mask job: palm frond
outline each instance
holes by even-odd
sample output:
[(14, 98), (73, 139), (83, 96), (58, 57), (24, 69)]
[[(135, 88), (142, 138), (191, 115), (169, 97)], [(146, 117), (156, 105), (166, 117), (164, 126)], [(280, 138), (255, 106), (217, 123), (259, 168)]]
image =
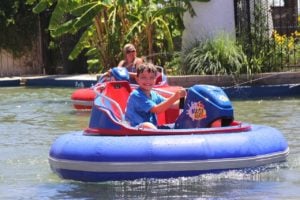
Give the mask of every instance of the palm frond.
[(75, 23), (74, 24), (74, 28), (73, 32), (77, 32), (79, 30), (83, 27), (90, 25), (93, 23), (93, 20), (97, 14), (99, 14), (101, 10), (106, 6), (100, 3), (96, 3), (98, 4), (93, 5), (88, 9), (79, 17), (77, 19)]
[(90, 48), (90, 41), (89, 43), (90, 36), (94, 31), (92, 27), (91, 27), (84, 32), (75, 46), (69, 56), (69, 59), (72, 60), (76, 59), (79, 54), (85, 49)]
[(47, 0), (40, 0), (35, 6), (32, 10), (33, 12), (37, 14), (42, 12), (48, 8), (58, 0), (51, 0), (53, 1)]

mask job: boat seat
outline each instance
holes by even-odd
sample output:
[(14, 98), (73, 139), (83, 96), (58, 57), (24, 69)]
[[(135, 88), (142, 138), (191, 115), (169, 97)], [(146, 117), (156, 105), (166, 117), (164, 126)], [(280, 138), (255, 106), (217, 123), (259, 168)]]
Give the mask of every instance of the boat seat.
[(129, 81), (115, 81), (113, 82), (107, 82), (103, 91), (102, 94), (110, 98), (118, 103), (122, 111), (122, 113), (117, 112), (117, 110), (115, 106), (112, 106), (112, 111), (115, 116), (119, 119), (122, 120), (122, 116), (125, 112), (126, 107), (128, 98), (132, 90), (128, 82)]
[(162, 74), (159, 73), (156, 78), (156, 80), (155, 84), (157, 85), (161, 84), (162, 80)]

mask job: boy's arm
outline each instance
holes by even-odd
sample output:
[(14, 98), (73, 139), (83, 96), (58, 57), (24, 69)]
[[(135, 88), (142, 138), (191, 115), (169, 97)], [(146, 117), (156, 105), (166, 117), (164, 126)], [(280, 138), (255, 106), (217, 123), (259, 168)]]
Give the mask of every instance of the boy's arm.
[(153, 113), (160, 113), (165, 111), (169, 108), (174, 106), (175, 107), (179, 105), (179, 99), (186, 96), (186, 92), (185, 89), (181, 89), (177, 91), (170, 97), (163, 102), (151, 108), (153, 109), (149, 110)]

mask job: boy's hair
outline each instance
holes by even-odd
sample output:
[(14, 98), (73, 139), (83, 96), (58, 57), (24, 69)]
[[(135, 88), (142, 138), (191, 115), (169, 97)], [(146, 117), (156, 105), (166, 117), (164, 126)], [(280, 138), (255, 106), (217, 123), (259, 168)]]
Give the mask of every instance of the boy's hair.
[(143, 63), (141, 64), (137, 67), (137, 76), (138, 76), (145, 71), (147, 71), (149, 73), (154, 73), (156, 77), (157, 73), (157, 69), (156, 66), (151, 63)]

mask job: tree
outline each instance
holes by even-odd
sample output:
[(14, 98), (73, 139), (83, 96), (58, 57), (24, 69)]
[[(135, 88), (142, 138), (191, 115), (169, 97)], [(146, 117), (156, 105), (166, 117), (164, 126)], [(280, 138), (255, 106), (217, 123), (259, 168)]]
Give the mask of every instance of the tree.
[(24, 51), (30, 50), (33, 44), (34, 39), (35, 39), (38, 26), (37, 16), (33, 15), (31, 11), (32, 8), (23, 1), (17, 0), (14, 1), (10, 0), (2, 0), (0, 3), (0, 50), (3, 49), (11, 53), (15, 56), (21, 56)]
[(82, 51), (86, 51), (85, 55), (89, 58), (88, 62), (90, 69), (103, 70), (115, 66), (121, 58), (122, 54), (121, 50), (124, 44), (130, 42), (136, 45), (142, 55), (151, 55), (155, 53), (162, 54), (173, 51), (173, 38), (181, 35), (183, 28), (181, 17), (186, 10), (193, 11), (189, 0), (181, 1), (172, 0), (168, 1), (160, 0), (109, 0), (105, 1), (85, 0), (39, 0), (33, 10), (35, 13), (39, 13), (54, 5), (54, 8), (49, 26), (49, 30), (52, 37), (56, 38), (66, 34), (74, 34), (82, 31), (81, 36), (69, 57), (71, 59), (75, 59)]

